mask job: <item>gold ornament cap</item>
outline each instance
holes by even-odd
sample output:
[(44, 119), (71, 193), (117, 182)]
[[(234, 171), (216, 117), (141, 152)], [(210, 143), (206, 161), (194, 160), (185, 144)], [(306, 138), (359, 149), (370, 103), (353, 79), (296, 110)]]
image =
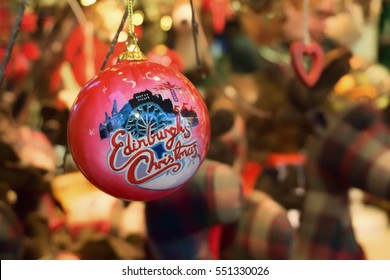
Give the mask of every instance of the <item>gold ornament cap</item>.
[(124, 60), (131, 61), (142, 61), (147, 60), (146, 56), (143, 54), (138, 45), (138, 40), (135, 34), (129, 34), (128, 39), (126, 43), (126, 47), (127, 45), (126, 51), (119, 55), (119, 59), (120, 61)]

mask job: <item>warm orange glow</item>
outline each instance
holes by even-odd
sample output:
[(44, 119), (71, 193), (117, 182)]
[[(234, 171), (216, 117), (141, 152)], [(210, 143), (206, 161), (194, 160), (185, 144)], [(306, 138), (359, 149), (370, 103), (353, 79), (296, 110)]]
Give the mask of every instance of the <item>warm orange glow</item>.
[(82, 6), (88, 6), (92, 5), (96, 3), (96, 0), (81, 0), (80, 2)]

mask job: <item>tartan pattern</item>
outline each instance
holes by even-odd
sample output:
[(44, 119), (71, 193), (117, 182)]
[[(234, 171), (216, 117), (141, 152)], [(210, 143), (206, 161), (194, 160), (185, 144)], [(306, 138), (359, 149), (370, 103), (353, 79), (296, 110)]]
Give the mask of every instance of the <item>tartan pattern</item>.
[(390, 135), (377, 110), (367, 105), (357, 105), (341, 115), (339, 121), (333, 122), (324, 136), (312, 139), (307, 148), (308, 153), (307, 172), (308, 191), (305, 200), (302, 212), (301, 226), (299, 230), (300, 242), (295, 258), (302, 259), (365, 259), (365, 254), (356, 239), (351, 222), (349, 207), (348, 189), (352, 186), (390, 200)]
[(302, 215), (301, 224), (299, 230), (299, 240), (297, 249), (294, 258), (299, 259), (327, 259), (331, 260), (346, 259), (365, 259), (364, 253), (361, 247), (356, 240), (351, 222), (351, 218), (349, 210), (349, 204), (347, 192), (343, 194), (331, 194), (326, 191), (318, 191), (310, 190), (307, 194)]
[(244, 209), (238, 221), (223, 228), (221, 248), (222, 248), (221, 257), (224, 259), (290, 259), (293, 251), (296, 238), (296, 234), (295, 230), (291, 225), (287, 217), (285, 208), (283, 208), (264, 192), (255, 189), (245, 200)]
[(0, 201), (0, 260), (11, 260), (22, 259), (23, 249), (23, 232), (21, 223), (8, 205), (2, 201)]
[[(323, 178), (329, 176), (331, 180), (335, 180), (336, 188), (342, 187), (346, 189), (350, 186), (353, 185), (366, 191), (384, 198), (390, 199), (390, 176), (386, 176), (388, 167), (384, 159), (389, 158), (390, 135), (387, 127), (383, 122), (379, 113), (372, 107), (360, 105), (347, 112), (342, 119), (329, 133), (322, 141), (324, 149), (320, 153), (318, 163), (321, 166)], [(327, 172), (331, 172), (332, 176), (327, 175)], [(381, 179), (376, 178), (378, 175)]]
[(196, 174), (186, 187), (181, 188), (176, 192), (169, 196), (158, 200), (147, 202), (145, 212), (148, 236), (153, 257), (159, 259), (206, 259), (210, 258), (210, 248), (208, 248), (208, 233), (210, 228), (216, 225), (229, 223), (235, 221), (238, 217), (242, 207), (242, 189), (240, 176), (232, 170), (229, 166), (213, 161), (206, 159)]

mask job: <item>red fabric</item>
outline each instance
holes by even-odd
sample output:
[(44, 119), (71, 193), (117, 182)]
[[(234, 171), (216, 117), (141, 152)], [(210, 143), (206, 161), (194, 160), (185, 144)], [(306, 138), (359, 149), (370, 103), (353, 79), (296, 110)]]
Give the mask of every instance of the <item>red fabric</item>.
[(0, 38), (7, 37), (8, 37), (8, 33), (10, 32), (12, 24), (11, 23), (11, 15), (9, 12), (6, 8), (0, 8), (0, 20), (1, 18), (0, 25)]
[(210, 252), (212, 256), (212, 259), (220, 259), (221, 236), (222, 232), (222, 227), (221, 225), (217, 225), (213, 227), (211, 227), (209, 232), (208, 235), (208, 239)]
[(253, 161), (246, 161), (243, 168), (242, 177), (243, 191), (245, 196), (249, 194), (254, 190), (255, 184), (262, 172), (262, 168), (261, 164), (258, 163)]
[(21, 49), (26, 58), (30, 60), (38, 60), (41, 56), (41, 52), (37, 44), (38, 43), (32, 42), (34, 41), (30, 41), (25, 43), (24, 42), (21, 46)]
[(274, 153), (269, 155), (267, 159), (265, 164), (269, 166), (286, 165), (301, 165), (305, 164), (306, 160), (305, 156), (303, 154), (293, 153), (284, 153), (282, 154)]
[(33, 33), (34, 32), (37, 30), (37, 21), (38, 17), (35, 13), (31, 13), (31, 12), (29, 13), (25, 13), (23, 17), (21, 22), (20, 29), (21, 31)]
[[(87, 61), (85, 52), (84, 48), (85, 44), (85, 38), (82, 27), (77, 27), (70, 37), (65, 47), (65, 60), (71, 64), (75, 77), (78, 83), (82, 86), (88, 82), (92, 77), (86, 77), (86, 67)], [(95, 36), (92, 42), (94, 55), (95, 73), (99, 73), (100, 68), (103, 63), (108, 52), (110, 46), (110, 42), (103, 42)], [(107, 68), (115, 63), (117, 58), (120, 54), (126, 50), (126, 46), (125, 42), (121, 42), (116, 44), (113, 54), (110, 56), (110, 60), (106, 65)]]
[[(30, 63), (29, 61), (23, 53), (20, 48), (20, 46), (16, 45), (13, 49), (12, 53), (7, 64), (4, 74), (6, 78), (14, 81), (18, 81), (23, 80), (23, 79), (29, 71), (30, 67)], [(5, 48), (0, 48), (0, 61), (2, 61), (5, 55)]]

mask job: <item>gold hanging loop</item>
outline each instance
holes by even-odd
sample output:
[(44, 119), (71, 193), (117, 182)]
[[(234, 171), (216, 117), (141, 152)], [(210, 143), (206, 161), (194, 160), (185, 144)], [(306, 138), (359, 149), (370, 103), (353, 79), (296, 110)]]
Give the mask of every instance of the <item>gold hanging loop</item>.
[(119, 60), (141, 61), (142, 61), (146, 60), (146, 56), (143, 54), (138, 45), (138, 39), (136, 35), (134, 30), (133, 17), (133, 1), (135, 0), (127, 0), (128, 17), (129, 25), (128, 38), (126, 44), (127, 47), (125, 52), (124, 52), (119, 56)]

